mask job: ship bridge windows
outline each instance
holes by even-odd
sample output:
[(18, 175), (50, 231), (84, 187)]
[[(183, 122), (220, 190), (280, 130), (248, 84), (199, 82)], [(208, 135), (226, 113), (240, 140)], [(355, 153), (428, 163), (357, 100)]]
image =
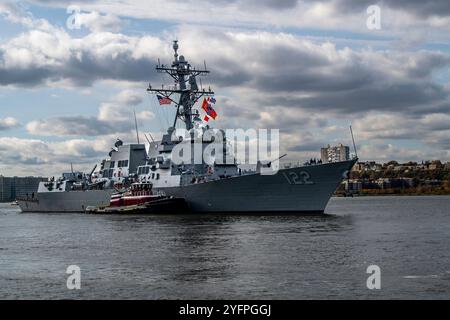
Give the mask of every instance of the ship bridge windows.
[(150, 167), (148, 166), (140, 166), (138, 169), (138, 175), (147, 174), (149, 173), (150, 169)]
[(150, 179), (155, 180), (155, 179), (158, 180), (160, 179), (160, 173), (152, 173), (151, 172)]
[(118, 162), (118, 167), (122, 168), (124, 167), (128, 167), (128, 160), (121, 160), (119, 161)]
[(102, 177), (107, 178), (112, 178), (114, 170), (115, 169), (104, 169), (102, 173)]
[(110, 164), (109, 168), (111, 168), (111, 169), (115, 167), (115, 161), (111, 161)]

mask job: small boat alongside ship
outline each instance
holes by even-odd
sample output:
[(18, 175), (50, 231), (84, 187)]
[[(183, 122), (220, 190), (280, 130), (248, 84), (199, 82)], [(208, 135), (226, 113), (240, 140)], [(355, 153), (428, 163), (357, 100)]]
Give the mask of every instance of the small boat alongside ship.
[(136, 182), (131, 184), (130, 188), (123, 192), (119, 192), (112, 194), (109, 206), (88, 206), (85, 211), (86, 213), (95, 214), (130, 214), (163, 213), (185, 213), (189, 211), (189, 207), (185, 199), (171, 196), (167, 196), (160, 194), (154, 194), (152, 188), (152, 183), (148, 182)]
[(132, 183), (129, 189), (123, 192), (119, 192), (111, 195), (109, 207), (120, 207), (136, 205), (142, 205), (146, 203), (161, 199), (161, 198), (165, 197), (159, 194), (154, 194), (152, 190), (152, 183), (148, 182), (136, 182)]

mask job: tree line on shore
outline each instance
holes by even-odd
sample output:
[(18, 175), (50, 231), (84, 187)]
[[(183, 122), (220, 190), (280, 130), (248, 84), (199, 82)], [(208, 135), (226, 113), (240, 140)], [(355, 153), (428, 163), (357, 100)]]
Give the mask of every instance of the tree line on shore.
[(450, 168), (449, 163), (443, 164), (438, 160), (433, 161), (426, 161), (421, 163), (411, 162), (400, 164), (396, 161), (392, 161), (382, 164), (377, 164), (373, 162), (359, 163), (353, 168), (348, 177), (337, 190), (336, 194), (341, 195), (357, 194), (366, 195), (400, 194), (421, 195), (427, 194), (432, 195), (450, 195)]

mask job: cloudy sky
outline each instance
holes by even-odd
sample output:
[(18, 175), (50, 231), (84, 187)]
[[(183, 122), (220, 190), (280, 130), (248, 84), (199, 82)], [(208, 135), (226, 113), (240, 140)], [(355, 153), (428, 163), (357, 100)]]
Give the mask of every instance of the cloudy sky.
[[(73, 163), (76, 169), (87, 170), (105, 156), (117, 137), (129, 142), (135, 142), (133, 113), (136, 109), (140, 129), (156, 136), (167, 127), (174, 115), (173, 107), (158, 107), (156, 99), (145, 92), (149, 82), (155, 86), (170, 81), (153, 71), (158, 58), (164, 63), (172, 62), (171, 40), (180, 40), (180, 52), (194, 65), (202, 66), (205, 59), (212, 74), (202, 80), (204, 85), (210, 85), (216, 92), (218, 118), (212, 126), (228, 128), (280, 128), (282, 152), (286, 152), (290, 160), (318, 157), (320, 147), (327, 144), (351, 143), (348, 126), (352, 124), (362, 160), (416, 160), (433, 159), (450, 160), (450, 7), (448, 0), (423, 1), (415, 0), (354, 1), (350, 0), (230, 0), (142, 0), (66, 1), (52, 0), (0, 1), (0, 175), (57, 175)], [(372, 15), (366, 11), (371, 4), (380, 7), (381, 29), (368, 28), (367, 21)]]

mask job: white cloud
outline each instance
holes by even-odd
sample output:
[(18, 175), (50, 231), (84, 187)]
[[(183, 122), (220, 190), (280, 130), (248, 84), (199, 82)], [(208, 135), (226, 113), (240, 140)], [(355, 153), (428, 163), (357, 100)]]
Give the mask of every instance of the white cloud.
[[(127, 89), (122, 91), (107, 102), (105, 102), (100, 105), (97, 117), (77, 116), (70, 116), (33, 120), (26, 125), (28, 132), (34, 135), (45, 136), (92, 136), (127, 133), (134, 128), (134, 122), (132, 106), (137, 105), (142, 102), (142, 97), (144, 93), (140, 93), (136, 90)], [(137, 112), (136, 116), (139, 121), (148, 120), (153, 120), (154, 114), (146, 109), (145, 111)]]
[(0, 118), (0, 131), (8, 130), (16, 127), (20, 125), (18, 121), (14, 118), (10, 117), (5, 117), (7, 118)]
[[(92, 169), (94, 165), (99, 163), (102, 159), (106, 158), (109, 151), (118, 136), (114, 135), (106, 135), (95, 139), (73, 139), (55, 142), (50, 142), (37, 139), (31, 139), (12, 137), (0, 137), (0, 169), (0, 173), (6, 176), (15, 175), (58, 176), (63, 172), (70, 170), (70, 164), (73, 163), (75, 169), (87, 172)], [(125, 141), (135, 141), (135, 133), (130, 132), (119, 137)]]
[(64, 30), (60, 28), (53, 28), (49, 30), (33, 29), (0, 44), (0, 85), (32, 86), (62, 83), (62, 86), (88, 86), (97, 80), (108, 79), (136, 81), (149, 80), (150, 70), (154, 67), (157, 56), (161, 54), (163, 43), (159, 38), (150, 36), (135, 37), (105, 32), (92, 33), (82, 38), (73, 38)]
[(371, 160), (382, 162), (386, 162), (391, 160), (395, 160), (403, 162), (410, 161), (417, 161), (437, 159), (445, 160), (450, 158), (450, 151), (446, 150), (433, 150), (418, 148), (407, 148), (389, 143), (367, 143), (359, 146), (358, 155), (362, 161)]
[[(378, 36), (380, 35), (389, 37), (395, 35), (402, 37), (426, 29), (436, 30), (435, 37), (445, 38), (445, 31), (449, 31), (450, 25), (450, 12), (446, 0), (412, 1), (386, 0), (382, 1), (364, 0), (324, 0), (320, 1), (306, 0), (289, 0), (285, 1), (263, 0), (258, 1), (250, 0), (221, 0), (217, 1), (199, 0), (154, 0), (150, 2), (142, 0), (100, 1), (79, 1), (80, 6), (83, 11), (92, 11), (105, 13), (115, 16), (145, 19), (165, 20), (171, 23), (234, 27), (239, 26), (269, 29), (278, 28), (310, 28), (330, 30), (347, 30), (359, 33)], [(377, 3), (381, 8), (382, 30), (367, 30), (366, 23), (368, 16), (366, 12), (367, 7)], [(68, 2), (62, 1), (33, 0), (31, 1), (66, 8)]]
[(81, 160), (88, 162), (93, 160), (93, 155), (95, 151), (94, 147), (90, 146), (91, 143), (87, 141), (82, 142), (73, 140), (60, 143), (47, 143), (43, 141), (35, 139), (22, 139), (14, 137), (0, 137), (0, 157), (2, 161), (0, 165), (0, 174), (8, 176), (12, 174), (27, 175), (51, 175), (60, 174), (57, 170), (67, 169), (71, 162), (77, 163)]
[(13, 2), (11, 1), (8, 1), (0, 3), (0, 17), (3, 17), (10, 22), (22, 24), (31, 27), (33, 26), (33, 20), (32, 16), (20, 7)]
[[(400, 118), (403, 111), (414, 116), (432, 114), (448, 114), (449, 89), (433, 80), (433, 71), (447, 67), (450, 62), (450, 56), (441, 52), (423, 51), (409, 53), (394, 51), (357, 50), (346, 47), (340, 49), (330, 42), (319, 43), (284, 33), (203, 30), (196, 28), (186, 28), (178, 32), (180, 43), (180, 53), (185, 55), (193, 65), (201, 65), (205, 57), (212, 70), (211, 76), (205, 79), (204, 86), (209, 85), (209, 81), (221, 91), (225, 89), (228, 95), (218, 97), (219, 125), (223, 124), (241, 127), (278, 127), (287, 132), (298, 132), (299, 127), (323, 127), (334, 118), (349, 119), (358, 116), (364, 117), (369, 112), (381, 112), (382, 124), (388, 126), (390, 117), (385, 114), (389, 112)], [(159, 55), (163, 63), (169, 63), (171, 58), (170, 42), (157, 37), (136, 37), (107, 33), (94, 33), (82, 39), (83, 44), (63, 34), (61, 38), (69, 44), (60, 47), (69, 47), (79, 64), (73, 70), (64, 63), (53, 72), (71, 77), (76, 81), (83, 81), (85, 74), (92, 79), (131, 79), (136, 71), (143, 79), (160, 76), (153, 71), (154, 65), (149, 65), (148, 70), (132, 70), (134, 58), (149, 62)], [(29, 133), (44, 135), (95, 135), (129, 131), (133, 129), (132, 106), (140, 103), (145, 92), (136, 89), (136, 83), (101, 105), (97, 117), (80, 117), (37, 120), (27, 125)], [(361, 130), (362, 137), (369, 139), (379, 134), (379, 139), (402, 139), (409, 134), (408, 128), (393, 126), (392, 130)], [(125, 62), (117, 73), (110, 73), (110, 67), (115, 61)], [(154, 116), (147, 112), (138, 115), (149, 119)], [(415, 135), (415, 139), (425, 142), (426, 136)], [(368, 118), (369, 128), (378, 122)], [(55, 52), (52, 60), (64, 59)], [(205, 47), (203, 43), (206, 39), (209, 45)], [(40, 51), (45, 49), (35, 45)], [(319, 141), (327, 141), (325, 137)]]
[(30, 12), (26, 10), (22, 4), (9, 0), (0, 3), (0, 18), (3, 17), (10, 22), (23, 25), (25, 27), (38, 29), (43, 30), (52, 30), (53, 26), (45, 19), (38, 19), (33, 16)]
[(108, 14), (103, 15), (96, 11), (86, 13), (84, 12), (79, 13), (76, 18), (78, 23), (80, 27), (84, 27), (88, 28), (91, 32), (104, 32), (102, 31), (111, 32), (118, 32), (124, 27), (124, 23), (121, 19), (114, 15)]
[(434, 144), (438, 145), (440, 140), (433, 139), (434, 135), (441, 132), (446, 132), (450, 131), (450, 114), (436, 113), (410, 116), (402, 114), (389, 113), (383, 114), (370, 113), (362, 118), (354, 121), (354, 129), (362, 139), (370, 140), (373, 139), (396, 139), (417, 140), (426, 139), (429, 141), (434, 140)]
[[(408, 109), (415, 112), (421, 112), (423, 108), (437, 108), (448, 102), (449, 90), (432, 79), (434, 71), (450, 66), (450, 55), (441, 52), (423, 51), (412, 53), (393, 51), (356, 50), (347, 47), (340, 49), (330, 42), (318, 43), (285, 33), (224, 31), (212, 29), (207, 31), (199, 28), (183, 28), (170, 38), (178, 37), (181, 41), (180, 51), (187, 56), (194, 65), (202, 65), (205, 58), (212, 69), (211, 80), (215, 86), (237, 88), (246, 87), (259, 105), (280, 105), (313, 109), (359, 112), (397, 108), (401, 111)], [(21, 86), (49, 84), (66, 86), (75, 85), (89, 86), (96, 80), (113, 80), (142, 82), (156, 79), (158, 75), (153, 70), (158, 56), (167, 61), (171, 56), (169, 39), (152, 36), (140, 37), (109, 33), (93, 33), (79, 39), (72, 38), (63, 30), (57, 29), (50, 32), (35, 30), (23, 34), (0, 45), (0, 84)]]
[(138, 119), (145, 120), (153, 120), (155, 117), (154, 113), (150, 112), (152, 111), (145, 110), (144, 111), (138, 112), (136, 112), (136, 116)]
[[(410, 115), (390, 113), (382, 114), (370, 113), (362, 118), (355, 120), (353, 127), (358, 144), (363, 145), (361, 155), (366, 159), (388, 159), (407, 160), (409, 156), (411, 160), (440, 159), (446, 161), (450, 160), (450, 115), (439, 113), (416, 115)], [(409, 147), (401, 147), (402, 141), (415, 146), (415, 148)]]

